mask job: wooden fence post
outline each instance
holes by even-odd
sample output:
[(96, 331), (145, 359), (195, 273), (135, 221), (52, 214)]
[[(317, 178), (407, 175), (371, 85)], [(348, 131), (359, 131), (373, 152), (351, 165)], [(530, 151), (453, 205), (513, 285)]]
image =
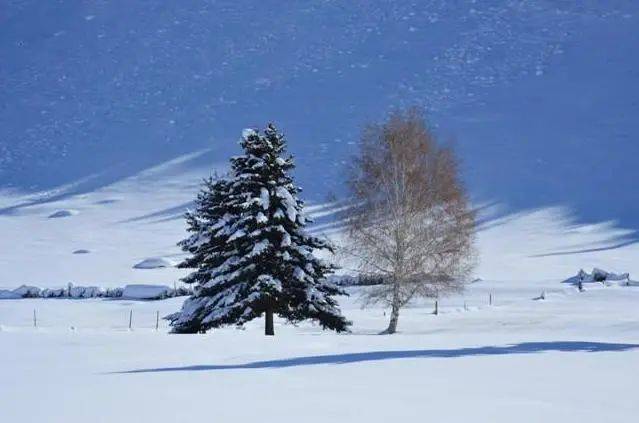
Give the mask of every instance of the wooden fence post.
[(156, 311), (156, 328), (155, 326), (156, 332), (159, 328), (159, 311)]
[(129, 321), (129, 329), (132, 329), (132, 309), (130, 310)]

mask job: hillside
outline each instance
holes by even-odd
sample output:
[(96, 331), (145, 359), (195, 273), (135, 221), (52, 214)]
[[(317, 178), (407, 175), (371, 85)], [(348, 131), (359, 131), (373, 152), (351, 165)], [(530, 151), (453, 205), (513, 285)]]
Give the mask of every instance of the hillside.
[[(0, 215), (0, 288), (14, 288), (23, 284), (57, 288), (64, 287), (70, 282), (77, 285), (115, 287), (131, 283), (145, 283), (173, 285), (185, 272), (174, 268), (134, 268), (146, 260), (176, 262), (183, 256), (176, 243), (186, 235), (183, 214), (192, 203), (202, 178), (225, 166), (224, 162), (213, 165), (215, 158), (209, 150), (175, 159), (105, 187), (83, 194), (75, 193), (75, 186), (32, 196), (20, 195), (0, 196), (0, 208), (7, 211)], [(581, 268), (599, 267), (620, 273), (639, 274), (637, 259), (639, 244), (634, 242), (635, 231), (621, 228), (611, 222), (592, 224), (579, 223), (571, 212), (564, 208), (541, 208), (512, 213), (497, 205), (487, 205), (480, 208), (478, 221), (477, 244), (479, 264), (474, 276), (485, 279), (519, 281), (561, 280), (573, 275)], [(341, 234), (334, 215), (340, 204), (311, 203), (306, 212), (316, 220), (311, 229), (317, 234), (329, 236), (339, 242)]]
[(77, 192), (89, 192), (171, 159), (207, 148), (220, 163), (235, 152), (240, 129), (274, 120), (289, 135), (292, 152), (299, 158), (299, 178), (309, 200), (322, 201), (330, 191), (340, 194), (342, 167), (364, 122), (382, 117), (392, 107), (416, 104), (426, 107), (430, 118), (444, 139), (453, 139), (462, 158), (468, 186), (477, 202), (498, 202), (512, 212), (543, 206), (565, 206), (581, 221), (618, 220), (622, 226), (639, 229), (639, 203), (634, 183), (639, 177), (634, 158), (637, 154), (639, 77), (635, 49), (639, 39), (639, 5), (633, 1), (605, 2), (505, 1), (339, 2), (316, 1), (291, 3), (236, 1), (196, 2), (123, 1), (43, 2), (32, 0), (6, 0), (0, 9), (0, 186), (34, 192), (73, 183)]

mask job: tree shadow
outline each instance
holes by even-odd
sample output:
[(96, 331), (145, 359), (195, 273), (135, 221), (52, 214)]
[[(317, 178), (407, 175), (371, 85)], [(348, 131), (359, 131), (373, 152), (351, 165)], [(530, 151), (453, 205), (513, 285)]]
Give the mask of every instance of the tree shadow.
[(494, 201), (473, 208), (473, 212), (476, 214), (475, 227), (476, 232), (479, 233), (508, 224), (520, 218), (544, 209), (544, 207), (531, 208), (527, 209), (516, 210), (506, 207), (500, 203)]
[(578, 254), (582, 254), (596, 252), (601, 252), (605, 251), (618, 249), (622, 248), (639, 243), (639, 238), (635, 236), (635, 237), (618, 242), (614, 244), (598, 247), (585, 248), (562, 251), (558, 251), (546, 253), (537, 254), (528, 256), (530, 258), (539, 258), (555, 256), (571, 255)]
[(218, 365), (199, 365), (176, 367), (152, 368), (114, 372), (110, 374), (127, 374), (168, 372), (201, 371), (282, 368), (318, 365), (339, 364), (348, 364), (389, 360), (423, 358), (452, 358), (478, 356), (525, 354), (548, 352), (620, 352), (639, 348), (639, 344), (606, 343), (596, 342), (564, 341), (556, 341), (554, 342), (530, 342), (501, 346), (489, 346), (453, 349), (410, 350), (363, 352), (317, 356), (306, 356), (264, 361), (259, 361), (240, 364)]
[[(148, 181), (156, 181), (162, 179), (168, 179), (194, 169), (209, 169), (218, 161), (219, 151), (209, 148), (162, 158), (142, 160), (133, 162), (122, 162), (108, 167), (101, 171), (61, 185), (47, 188), (41, 191), (29, 192), (24, 192), (18, 197), (16, 203), (0, 207), (0, 216), (8, 216), (19, 215), (29, 208), (63, 201), (78, 196), (91, 193), (131, 178), (137, 178), (140, 185)], [(178, 218), (182, 208), (189, 207), (189, 202), (178, 206), (157, 212), (157, 217), (163, 217), (168, 216)], [(132, 222), (155, 218), (155, 213), (130, 219)], [(104, 200), (93, 204), (98, 205), (107, 205), (118, 201)], [(194, 183), (200, 182), (197, 179)]]
[(195, 201), (189, 201), (179, 205), (163, 209), (158, 211), (135, 217), (129, 218), (119, 222), (120, 223), (133, 223), (147, 220), (151, 223), (155, 223), (179, 219), (183, 219), (187, 210), (195, 208)]
[(18, 215), (28, 208), (45, 205), (66, 200), (73, 197), (93, 192), (139, 174), (173, 159), (165, 158), (162, 160), (141, 160), (138, 162), (121, 162), (105, 167), (102, 171), (84, 175), (74, 180), (64, 181), (58, 185), (48, 186), (46, 185), (37, 191), (31, 191), (27, 190), (23, 192), (23, 196), (20, 196), (17, 203), (11, 205), (0, 207), (0, 216), (7, 216)]

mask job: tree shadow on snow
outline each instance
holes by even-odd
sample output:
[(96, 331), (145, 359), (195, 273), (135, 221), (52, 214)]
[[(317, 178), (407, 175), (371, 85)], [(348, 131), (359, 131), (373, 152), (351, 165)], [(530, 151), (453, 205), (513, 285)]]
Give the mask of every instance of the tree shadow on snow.
[(492, 346), (452, 349), (381, 351), (300, 357), (226, 365), (200, 365), (143, 369), (115, 372), (110, 374), (124, 374), (193, 371), (204, 371), (254, 369), (283, 368), (327, 364), (345, 364), (389, 360), (423, 358), (450, 358), (480, 356), (524, 354), (547, 352), (613, 352), (626, 351), (639, 348), (639, 344), (603, 343), (595, 342), (558, 341), (556, 342), (530, 342), (501, 346)]
[(639, 243), (639, 238), (635, 236), (631, 238), (627, 238), (616, 243), (599, 247), (595, 247), (576, 249), (564, 251), (558, 251), (540, 254), (530, 255), (529, 258), (539, 258), (555, 256), (571, 255), (605, 251), (618, 249), (629, 246)]

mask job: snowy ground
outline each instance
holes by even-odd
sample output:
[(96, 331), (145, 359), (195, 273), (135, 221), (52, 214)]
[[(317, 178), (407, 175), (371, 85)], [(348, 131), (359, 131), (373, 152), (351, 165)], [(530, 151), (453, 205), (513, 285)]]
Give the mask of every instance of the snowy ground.
[[(342, 300), (344, 312), (354, 323), (351, 335), (334, 335), (307, 324), (297, 327), (278, 324), (275, 339), (262, 336), (262, 322), (254, 322), (242, 331), (231, 328), (194, 336), (169, 335), (164, 321), (155, 332), (156, 317), (178, 310), (183, 299), (149, 302), (103, 300), (3, 300), (0, 309), (0, 422), (163, 421), (244, 421), (259, 418), (269, 421), (415, 421), (419, 420), (503, 422), (576, 421), (629, 422), (639, 413), (636, 391), (639, 360), (639, 287), (591, 287), (584, 294), (558, 282), (585, 268), (599, 267), (619, 273), (628, 272), (637, 280), (639, 248), (632, 233), (611, 223), (577, 224), (566, 209), (550, 208), (503, 216), (498, 207), (482, 210), (478, 242), (480, 264), (475, 275), (483, 280), (470, 285), (465, 295), (442, 300), (440, 315), (434, 316), (430, 300), (401, 312), (399, 335), (376, 336), (388, 323), (383, 308), (360, 309), (356, 289), (350, 298)], [(148, 258), (180, 259), (175, 243), (185, 234), (181, 215), (197, 189), (198, 179), (210, 171), (192, 166), (197, 156), (181, 158), (89, 194), (73, 195), (73, 186), (40, 198), (6, 194), (0, 196), (0, 252), (0, 288), (14, 288), (24, 283), (45, 287), (61, 287), (69, 283), (108, 287), (136, 283), (172, 284), (183, 273), (174, 268), (134, 269), (134, 265)], [(334, 236), (329, 207), (310, 208), (318, 218), (316, 229)], [(48, 216), (63, 210), (73, 211), (53, 219)], [(533, 301), (544, 289), (548, 299)], [(33, 328), (33, 310), (37, 313), (38, 328)], [(131, 309), (133, 330), (128, 330)], [(83, 248), (90, 253), (72, 254)], [(495, 304), (487, 305), (491, 293)]]
[[(69, 282), (76, 285), (110, 287), (141, 283), (172, 285), (185, 273), (174, 268), (134, 269), (136, 265), (147, 259), (164, 259), (170, 262), (180, 261), (181, 252), (175, 244), (185, 236), (184, 212), (191, 204), (202, 178), (224, 168), (228, 158), (206, 152), (182, 157), (153, 168), (109, 186), (85, 194), (75, 195), (74, 186), (63, 187), (58, 190), (29, 196), (0, 192), (0, 288), (14, 288), (24, 284), (42, 287), (66, 287)], [(478, 242), (480, 260), (476, 275), (484, 279), (515, 280), (563, 279), (573, 275), (581, 268), (588, 270), (595, 266), (618, 273), (639, 274), (639, 245), (635, 232), (617, 227), (612, 221), (593, 224), (577, 224), (568, 209), (546, 208), (504, 215), (497, 205), (481, 209)], [(315, 205), (308, 208), (310, 215), (316, 217), (315, 233), (335, 236), (331, 213), (337, 208)], [(73, 211), (68, 216), (55, 218), (48, 217), (60, 211)], [(73, 254), (79, 250), (88, 250), (83, 254)]]
[[(440, 315), (433, 316), (431, 303), (405, 310), (400, 319), (401, 333), (394, 336), (374, 335), (387, 324), (382, 308), (360, 310), (355, 295), (344, 302), (344, 312), (355, 322), (353, 335), (333, 335), (306, 324), (299, 327), (278, 324), (276, 338), (263, 337), (261, 322), (254, 322), (243, 331), (230, 328), (205, 335), (167, 335), (164, 323), (154, 331), (156, 309), (163, 315), (180, 307), (180, 299), (152, 302), (89, 300), (10, 300), (0, 302), (1, 349), (0, 421), (72, 422), (89, 421), (247, 421), (261, 418), (271, 421), (359, 421), (372, 422), (433, 420), (440, 421), (525, 422), (554, 421), (629, 422), (639, 411), (636, 395), (636, 379), (639, 369), (639, 288), (592, 288), (582, 294), (551, 281), (541, 284), (548, 290), (545, 302), (530, 299), (538, 295), (540, 286), (513, 282), (476, 282), (463, 297), (444, 300)], [(38, 310), (39, 328), (32, 328), (32, 309)], [(127, 329), (130, 309), (133, 313), (133, 331)], [(493, 292), (496, 305), (488, 306), (488, 293)]]

